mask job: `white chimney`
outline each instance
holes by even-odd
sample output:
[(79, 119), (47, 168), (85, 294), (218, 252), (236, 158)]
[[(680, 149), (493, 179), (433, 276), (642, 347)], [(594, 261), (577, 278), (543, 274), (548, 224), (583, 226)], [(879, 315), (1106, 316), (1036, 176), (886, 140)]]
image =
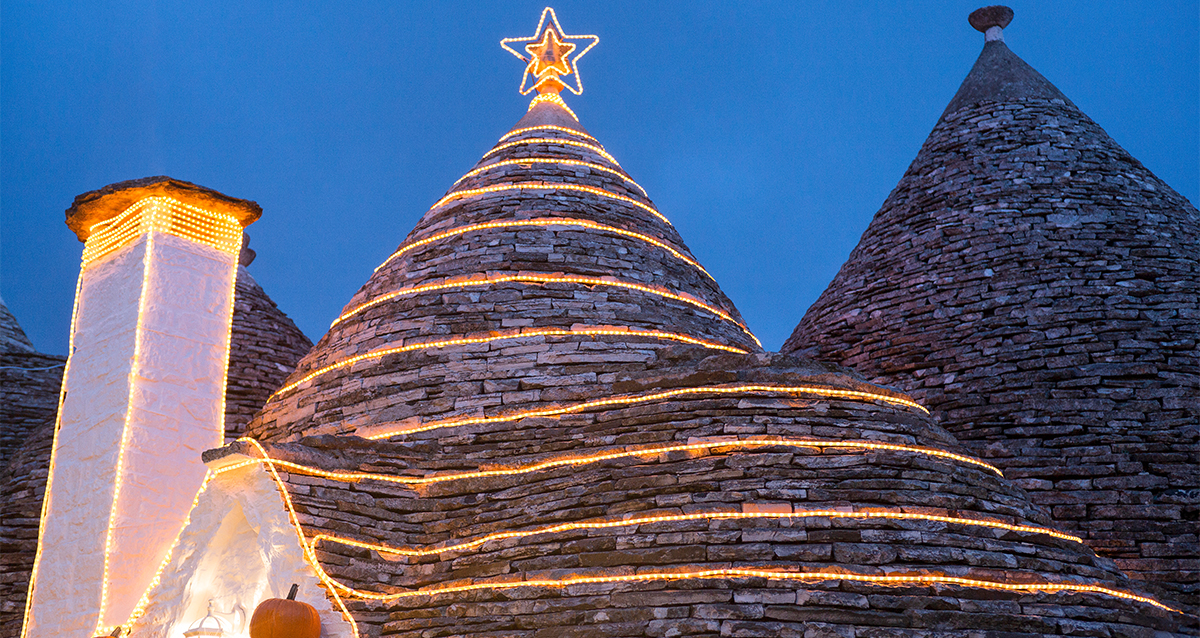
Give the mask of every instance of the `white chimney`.
[(243, 229), (262, 215), (259, 205), (165, 176), (115, 184), (77, 197), (67, 214), (67, 224), (85, 244), (76, 297), (69, 352), (23, 634), (29, 637), (108, 635), (114, 628), (127, 623), (183, 525), (206, 473), (200, 452), (223, 445), (224, 399), (235, 279)]

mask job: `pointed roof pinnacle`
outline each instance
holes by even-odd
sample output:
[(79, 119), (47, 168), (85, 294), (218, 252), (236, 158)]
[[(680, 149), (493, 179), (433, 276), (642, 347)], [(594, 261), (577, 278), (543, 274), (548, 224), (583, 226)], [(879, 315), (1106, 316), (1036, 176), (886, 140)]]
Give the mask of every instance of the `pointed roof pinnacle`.
[(971, 26), (986, 34), (984, 48), (972, 69), (943, 113), (943, 117), (965, 107), (991, 101), (1005, 102), (1024, 99), (1034, 99), (1061, 100), (1065, 103), (1074, 106), (1055, 86), (1008, 48), (1004, 41), (1002, 31), (1013, 19), (1013, 10), (1003, 6), (988, 6), (972, 12), (968, 19)]
[(1010, 24), (1014, 16), (1013, 10), (1007, 6), (999, 5), (993, 5), (980, 8), (974, 11), (969, 15), (968, 20), (972, 27), (985, 34), (986, 41), (1003, 41), (1003, 29)]

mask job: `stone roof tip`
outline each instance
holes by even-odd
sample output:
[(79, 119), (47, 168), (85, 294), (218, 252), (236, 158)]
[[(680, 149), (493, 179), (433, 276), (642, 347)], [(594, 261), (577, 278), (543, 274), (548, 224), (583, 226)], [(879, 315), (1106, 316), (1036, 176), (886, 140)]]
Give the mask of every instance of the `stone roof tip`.
[(1009, 7), (1001, 5), (993, 5), (977, 9), (969, 14), (968, 21), (973, 28), (985, 34), (986, 41), (1003, 41), (1003, 29), (1010, 24), (1014, 16), (1014, 11)]
[(509, 132), (541, 126), (556, 126), (576, 131), (586, 135), (590, 135), (573, 113), (563, 104), (549, 100), (535, 102), (528, 111), (512, 128)]
[(204, 209), (231, 215), (237, 219), (244, 228), (260, 218), (263, 210), (256, 202), (232, 197), (211, 189), (189, 182), (165, 176), (152, 176), (143, 178), (118, 182), (78, 195), (66, 212), (66, 223), (81, 241), (87, 241), (92, 226), (120, 214), (141, 199), (154, 196), (167, 196)]
[(989, 102), (1010, 102), (1029, 99), (1061, 100), (1065, 104), (1075, 107), (1055, 86), (1008, 48), (1003, 39), (1003, 28), (1010, 23), (1013, 17), (1013, 9), (998, 5), (980, 8), (970, 14), (969, 22), (975, 29), (985, 33), (985, 45), (974, 66), (943, 113), (942, 118), (962, 108)]

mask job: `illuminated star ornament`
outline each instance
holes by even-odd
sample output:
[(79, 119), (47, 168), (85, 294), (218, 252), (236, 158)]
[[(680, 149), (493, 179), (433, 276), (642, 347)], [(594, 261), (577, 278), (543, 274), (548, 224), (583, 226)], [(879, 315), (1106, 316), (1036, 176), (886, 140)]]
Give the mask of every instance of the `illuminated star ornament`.
[[(504, 38), (500, 45), (527, 64), (519, 91), (524, 96), (535, 90), (541, 95), (548, 94), (557, 95), (564, 87), (579, 96), (583, 89), (576, 64), (600, 39), (594, 35), (567, 35), (562, 29), (552, 8), (548, 7), (543, 10), (534, 36), (521, 38)], [(514, 43), (524, 43), (524, 54), (508, 45)], [(574, 76), (575, 86), (568, 85), (562, 78)], [(531, 75), (534, 79), (532, 86), (526, 87)]]

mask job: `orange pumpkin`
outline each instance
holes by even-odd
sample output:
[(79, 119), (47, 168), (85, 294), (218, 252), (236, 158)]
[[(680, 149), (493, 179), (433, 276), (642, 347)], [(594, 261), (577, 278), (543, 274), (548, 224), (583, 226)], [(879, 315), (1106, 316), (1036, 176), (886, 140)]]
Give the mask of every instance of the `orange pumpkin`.
[(294, 600), (298, 587), (294, 583), (287, 599), (274, 598), (265, 600), (257, 606), (251, 618), (249, 629), (251, 638), (320, 638), (321, 630), (319, 615), (313, 607), (303, 602)]

